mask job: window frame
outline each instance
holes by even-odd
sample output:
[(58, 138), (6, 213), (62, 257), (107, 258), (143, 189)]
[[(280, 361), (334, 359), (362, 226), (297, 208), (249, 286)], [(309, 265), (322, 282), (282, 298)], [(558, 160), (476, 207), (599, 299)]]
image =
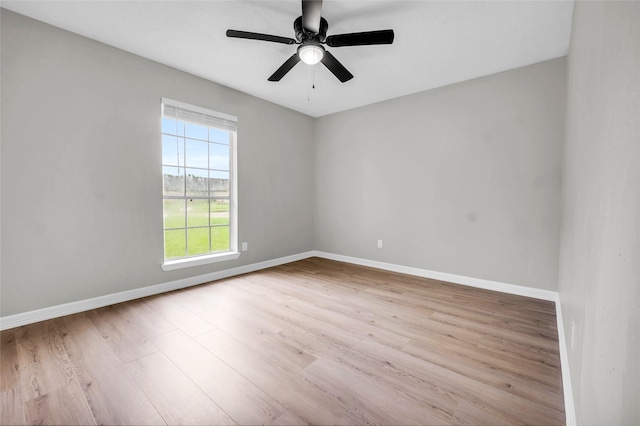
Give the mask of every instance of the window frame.
[[(163, 183), (162, 196), (163, 204), (162, 208), (163, 218), (162, 233), (163, 237), (162, 252), (163, 261), (161, 268), (166, 271), (209, 264), (239, 258), (238, 241), (237, 186), (237, 117), (205, 108), (163, 97), (161, 101), (160, 122), (164, 116), (164, 106), (167, 105), (191, 112), (208, 116), (225, 123), (232, 123), (233, 131), (226, 129), (231, 134), (229, 150), (230, 159), (229, 166), (229, 250), (227, 251), (167, 259), (165, 244), (164, 201), (172, 199), (205, 199), (211, 201), (218, 199), (209, 192), (206, 197), (200, 196), (188, 196), (185, 192), (184, 197), (174, 196), (165, 196)], [(175, 166), (187, 170), (188, 165)], [(185, 233), (189, 229), (185, 217)], [(160, 161), (161, 169), (165, 167), (164, 161)], [(161, 142), (164, 134), (161, 127)], [(207, 228), (211, 234), (211, 223)], [(177, 121), (186, 121), (176, 117)], [(210, 164), (206, 170), (212, 170)], [(164, 170), (161, 176), (164, 180)]]

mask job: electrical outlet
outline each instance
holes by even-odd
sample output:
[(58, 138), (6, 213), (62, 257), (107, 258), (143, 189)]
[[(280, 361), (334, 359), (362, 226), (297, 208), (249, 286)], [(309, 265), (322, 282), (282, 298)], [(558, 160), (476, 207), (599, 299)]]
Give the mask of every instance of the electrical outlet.
[(242, 242), (241, 249), (243, 251), (247, 251), (248, 249), (248, 243), (246, 242)]
[(383, 246), (383, 242), (382, 240), (378, 240), (377, 242), (377, 246), (378, 248), (382, 248)]

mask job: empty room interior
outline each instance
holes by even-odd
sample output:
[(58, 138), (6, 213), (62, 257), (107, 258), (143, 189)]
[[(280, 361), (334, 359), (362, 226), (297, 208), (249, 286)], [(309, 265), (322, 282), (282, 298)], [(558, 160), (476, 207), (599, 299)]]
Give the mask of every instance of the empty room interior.
[(76, 1), (1, 1), (0, 6), (0, 424), (270, 424), (505, 425), (509, 424), (640, 425), (640, 2), (636, 1), (284, 1)]

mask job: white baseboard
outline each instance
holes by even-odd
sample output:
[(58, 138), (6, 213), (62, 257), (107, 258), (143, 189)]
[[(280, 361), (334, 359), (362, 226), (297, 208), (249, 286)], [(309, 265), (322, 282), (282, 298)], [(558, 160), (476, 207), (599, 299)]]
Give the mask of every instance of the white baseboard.
[(566, 422), (566, 426), (576, 426), (577, 422), (571, 382), (567, 347), (567, 341), (564, 329), (563, 318), (559, 295), (555, 302), (559, 345), (561, 368), (563, 387)]
[(318, 257), (350, 263), (395, 272), (469, 286), (484, 289), (528, 297), (550, 301), (556, 301), (558, 295), (557, 292), (487, 280), (417, 268), (352, 257), (319, 251), (313, 251), (314, 255)]
[(314, 256), (313, 252), (306, 252), (266, 261), (219, 271), (169, 282), (131, 290), (106, 295), (17, 314), (4, 317), (0, 317), (0, 330), (8, 329), (33, 323), (102, 307), (179, 289), (193, 286), (255, 271), (292, 262)]

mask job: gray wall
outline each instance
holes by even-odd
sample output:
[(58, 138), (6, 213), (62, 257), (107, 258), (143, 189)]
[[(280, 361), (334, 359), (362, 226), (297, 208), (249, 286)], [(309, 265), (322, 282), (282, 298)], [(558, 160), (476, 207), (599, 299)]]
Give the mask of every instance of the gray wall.
[[(611, 425), (640, 425), (640, 2), (576, 2), (574, 13), (570, 55), (568, 61), (568, 86), (561, 256), (559, 287), (578, 424)], [(571, 346), (572, 322), (575, 326), (575, 335)]]
[[(213, 83), (4, 10), (1, 25), (2, 147), (1, 180), (2, 254), (2, 316), (165, 282), (222, 269), (313, 250), (313, 119), (309, 117)], [(169, 272), (160, 270), (163, 258), (160, 120), (160, 100), (163, 96), (237, 116), (239, 120), (239, 240), (249, 242), (249, 249), (238, 260)]]
[[(557, 290), (562, 154), (564, 132), (565, 86), (565, 59), (561, 58), (320, 118), (316, 125), (316, 152), (315, 245), (318, 250), (396, 264), (550, 290)], [(383, 249), (375, 247), (378, 239), (383, 240)]]

